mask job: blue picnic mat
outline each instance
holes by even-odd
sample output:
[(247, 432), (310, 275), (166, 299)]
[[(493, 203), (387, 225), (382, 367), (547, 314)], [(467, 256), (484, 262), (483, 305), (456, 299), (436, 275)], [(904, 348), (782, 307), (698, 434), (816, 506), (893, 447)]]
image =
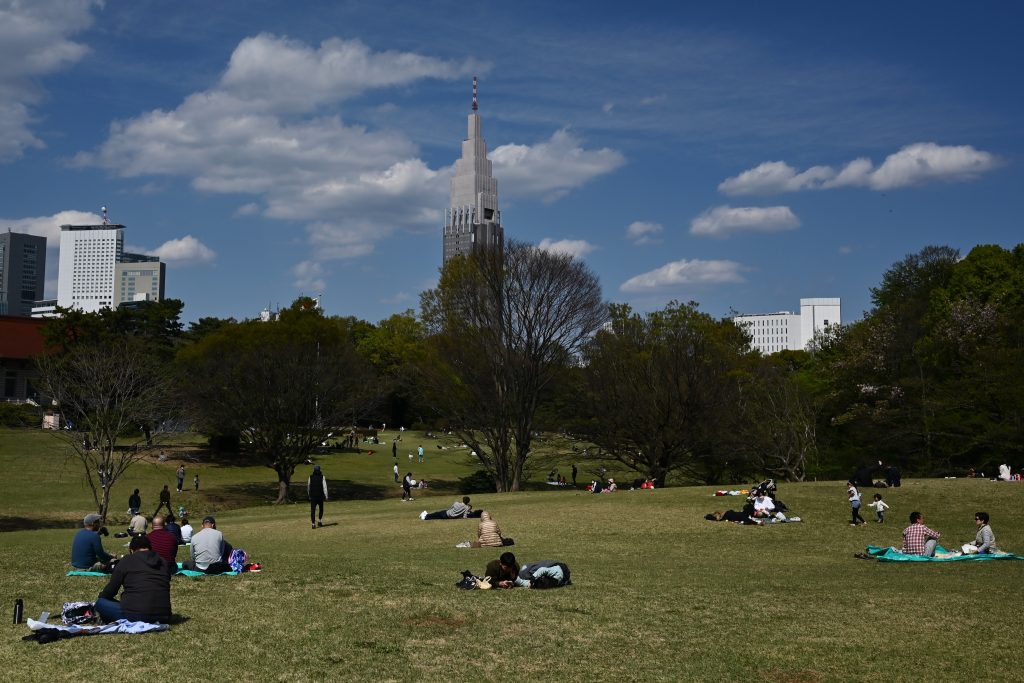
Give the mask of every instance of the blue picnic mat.
[(866, 552), (882, 562), (943, 562), (968, 561), (1017, 560), (1024, 560), (1024, 556), (1016, 555), (1009, 553), (992, 553), (963, 555), (959, 554), (953, 554), (947, 549), (941, 546), (936, 546), (936, 557), (905, 554), (892, 547), (883, 548), (874, 546), (867, 546)]
[[(207, 576), (236, 576), (240, 572), (231, 571), (213, 575), (200, 571), (182, 569), (181, 563), (178, 563), (178, 569), (176, 573), (182, 575), (190, 577)], [(110, 576), (110, 574), (81, 570), (72, 570), (67, 573), (67, 576)]]

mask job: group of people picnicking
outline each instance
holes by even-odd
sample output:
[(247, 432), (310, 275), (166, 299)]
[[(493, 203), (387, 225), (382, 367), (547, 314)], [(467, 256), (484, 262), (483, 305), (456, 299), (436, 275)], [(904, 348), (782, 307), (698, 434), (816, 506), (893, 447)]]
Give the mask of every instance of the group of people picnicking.
[(788, 506), (777, 498), (777, 486), (773, 479), (767, 479), (745, 491), (747, 497), (741, 510), (735, 510), (715, 511), (704, 516), (707, 521), (723, 521), (746, 525), (761, 525), (779, 523), (798, 522), (802, 521), (800, 517), (787, 515)]
[[(917, 510), (909, 514), (909, 526), (904, 529), (902, 533), (903, 538), (902, 553), (927, 557), (935, 557), (941, 534), (925, 525), (923, 514)], [(974, 541), (962, 544), (957, 550), (951, 551), (949, 555), (995, 554), (1000, 552), (994, 533), (990, 525), (990, 515), (986, 512), (980, 511), (975, 513), (974, 517), (976, 532)]]

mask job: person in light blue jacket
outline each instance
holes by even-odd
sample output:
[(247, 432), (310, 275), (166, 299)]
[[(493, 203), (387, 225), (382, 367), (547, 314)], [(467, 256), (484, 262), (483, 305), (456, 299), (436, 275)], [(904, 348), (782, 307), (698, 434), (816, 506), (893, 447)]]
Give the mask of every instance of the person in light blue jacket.
[(518, 575), (514, 582), (514, 586), (538, 589), (556, 588), (571, 584), (570, 570), (564, 563), (552, 560), (546, 560), (522, 565)]

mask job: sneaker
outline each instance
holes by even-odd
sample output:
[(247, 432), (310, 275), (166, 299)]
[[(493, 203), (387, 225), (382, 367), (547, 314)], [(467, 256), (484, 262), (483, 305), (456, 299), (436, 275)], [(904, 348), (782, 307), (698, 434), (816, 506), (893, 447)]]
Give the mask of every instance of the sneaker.
[(323, 525), (322, 521), (318, 521), (316, 526), (319, 527), (323, 527)]
[(426, 510), (425, 510), (420, 513), (419, 517), (421, 520), (425, 520), (428, 514)]
[(315, 524), (313, 524), (312, 523), (311, 528), (315, 530), (317, 528)]

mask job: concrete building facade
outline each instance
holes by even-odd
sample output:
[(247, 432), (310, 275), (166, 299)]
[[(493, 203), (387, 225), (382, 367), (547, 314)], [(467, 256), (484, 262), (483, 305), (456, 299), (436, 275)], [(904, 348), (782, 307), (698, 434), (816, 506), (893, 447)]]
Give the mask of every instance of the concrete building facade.
[(117, 304), (139, 301), (160, 301), (164, 299), (165, 264), (161, 263), (157, 257), (136, 254), (124, 253), (121, 262), (117, 263), (115, 268), (116, 298)]
[(456, 161), (454, 176), (451, 181), (450, 206), (445, 212), (445, 221), (443, 231), (443, 263), (458, 255), (467, 255), (477, 248), (502, 247), (504, 236), (498, 204), (498, 181), (492, 177), (491, 161), (487, 157), (487, 145), (482, 136), (481, 118), (478, 114), (477, 82), (474, 76), (471, 112), (468, 117), (468, 137), (462, 142), (462, 157)]
[(11, 232), (9, 229), (7, 233), (0, 233), (0, 315), (30, 316), (34, 302), (43, 298), (44, 292), (46, 257), (46, 237)]
[(80, 309), (85, 312), (96, 312), (106, 307), (113, 308), (117, 305), (115, 286), (115, 269), (123, 254), (123, 232), (125, 226), (117, 224), (95, 225), (61, 225), (57, 302), (60, 307)]
[(800, 313), (785, 311), (761, 314), (743, 314), (732, 317), (733, 322), (746, 328), (751, 337), (751, 347), (766, 354), (787, 350), (805, 350), (816, 334), (832, 326), (841, 324), (841, 300), (837, 298), (806, 298), (800, 300), (801, 308)]

